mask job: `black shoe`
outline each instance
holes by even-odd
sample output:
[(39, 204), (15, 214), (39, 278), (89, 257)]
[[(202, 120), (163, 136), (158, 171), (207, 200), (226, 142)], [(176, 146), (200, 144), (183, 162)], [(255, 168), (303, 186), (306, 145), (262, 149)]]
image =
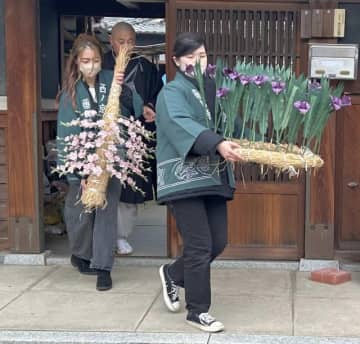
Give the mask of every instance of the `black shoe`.
[(71, 255), (71, 264), (78, 269), (80, 273), (88, 275), (96, 275), (97, 273), (96, 269), (90, 268), (90, 261), (80, 258), (74, 255)]
[(98, 277), (97, 278), (96, 289), (99, 291), (104, 291), (108, 290), (112, 288), (112, 279), (110, 273), (110, 271), (97, 269), (97, 273)]
[(188, 312), (187, 318), (186, 319), (187, 323), (203, 331), (208, 332), (219, 332), (224, 330), (224, 325), (219, 321), (218, 321), (208, 313), (202, 313)]
[(172, 312), (177, 312), (180, 310), (179, 293), (179, 288), (171, 278), (169, 275), (168, 270), (169, 265), (167, 263), (166, 265), (162, 265), (159, 270), (160, 277), (162, 285), (163, 291), (163, 297), (166, 307)]

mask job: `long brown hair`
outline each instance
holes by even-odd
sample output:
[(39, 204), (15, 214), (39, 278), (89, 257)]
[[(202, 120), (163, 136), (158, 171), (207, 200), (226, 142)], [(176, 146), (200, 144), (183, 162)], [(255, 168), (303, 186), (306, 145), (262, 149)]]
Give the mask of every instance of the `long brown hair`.
[(65, 92), (71, 97), (72, 105), (75, 110), (76, 106), (76, 94), (75, 87), (76, 83), (80, 80), (81, 74), (79, 71), (77, 61), (79, 54), (86, 48), (90, 48), (98, 51), (101, 57), (101, 61), (103, 58), (103, 53), (101, 45), (97, 39), (93, 36), (86, 34), (80, 34), (76, 39), (73, 44), (70, 55), (67, 61), (65, 71), (65, 75), (62, 88), (57, 97), (57, 100), (59, 100), (61, 93)]

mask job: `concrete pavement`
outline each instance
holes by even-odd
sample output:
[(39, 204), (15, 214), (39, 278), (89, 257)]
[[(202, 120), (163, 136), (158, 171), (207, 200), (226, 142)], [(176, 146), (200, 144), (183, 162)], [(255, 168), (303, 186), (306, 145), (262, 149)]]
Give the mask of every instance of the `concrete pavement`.
[[(325, 343), (329, 344), (348, 343), (360, 343), (360, 272), (352, 272), (352, 281), (335, 286), (316, 283), (309, 280), (309, 273), (289, 270), (218, 268), (212, 268), (213, 298), (211, 313), (225, 324), (226, 332), (222, 334), (208, 335), (188, 326), (185, 322), (185, 308), (178, 314), (169, 313), (163, 306), (157, 266), (116, 266), (112, 274), (114, 285), (112, 291), (98, 293), (95, 289), (96, 276), (81, 275), (69, 265), (35, 266), (0, 265), (0, 343), (158, 343), (222, 344), (227, 343)], [(185, 300), (182, 292), (181, 299)]]

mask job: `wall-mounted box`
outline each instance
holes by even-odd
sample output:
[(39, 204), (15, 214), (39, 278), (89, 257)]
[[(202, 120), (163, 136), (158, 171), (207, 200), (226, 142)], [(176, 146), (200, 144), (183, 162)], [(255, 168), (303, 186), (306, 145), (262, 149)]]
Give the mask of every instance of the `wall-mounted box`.
[(309, 46), (309, 76), (312, 78), (318, 78), (325, 77), (332, 79), (353, 80), (357, 78), (358, 56), (358, 44), (334, 44), (312, 43)]

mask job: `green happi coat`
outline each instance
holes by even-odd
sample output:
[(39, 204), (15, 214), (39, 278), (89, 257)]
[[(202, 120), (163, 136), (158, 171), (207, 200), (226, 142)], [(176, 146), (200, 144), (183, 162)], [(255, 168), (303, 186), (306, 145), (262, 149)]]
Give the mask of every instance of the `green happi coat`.
[(221, 170), (226, 169), (228, 183), (233, 189), (235, 184), (231, 164), (224, 162), (220, 163), (221, 158), (218, 154), (208, 155), (195, 155), (190, 152), (200, 134), (213, 128), (213, 120), (209, 109), (203, 104), (199, 91), (181, 72), (177, 72), (175, 79), (166, 85), (159, 94), (156, 107), (157, 145), (156, 149), (157, 167), (157, 185), (158, 201), (162, 203), (168, 200), (174, 200), (180, 198), (184, 198), (184, 194), (191, 194), (192, 190), (200, 191), (210, 189), (223, 183), (221, 176)]
[[(57, 138), (58, 160), (58, 164), (64, 164), (66, 154), (63, 140), (66, 136), (79, 134), (83, 130), (79, 127), (74, 126), (68, 127), (63, 125), (63, 123), (68, 123), (79, 118), (80, 114), (87, 110), (95, 110), (98, 112), (98, 116), (102, 117), (104, 113), (108, 98), (113, 77), (113, 71), (101, 70), (97, 77), (95, 87), (97, 99), (97, 103), (94, 103), (86, 85), (81, 79), (77, 82), (75, 87), (76, 93), (76, 109), (73, 108), (71, 97), (66, 93), (62, 93), (59, 104), (57, 127)], [(123, 104), (123, 93), (121, 96), (121, 111), (122, 115), (127, 117), (131, 115), (138, 117), (142, 115), (143, 103), (139, 95), (133, 92), (130, 94), (130, 103)], [(69, 182), (74, 181), (78, 181), (79, 179), (76, 175), (68, 174), (67, 178)]]

